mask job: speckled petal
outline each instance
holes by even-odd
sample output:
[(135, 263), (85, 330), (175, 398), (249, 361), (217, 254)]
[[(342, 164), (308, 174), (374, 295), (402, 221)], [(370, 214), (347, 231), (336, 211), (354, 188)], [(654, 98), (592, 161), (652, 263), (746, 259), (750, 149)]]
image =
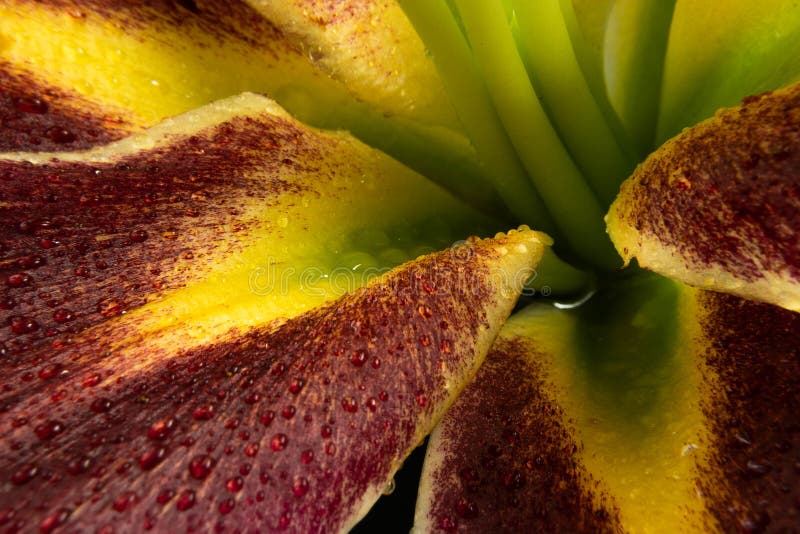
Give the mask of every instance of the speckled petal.
[(0, 155), (0, 340), (6, 369), (41, 360), (40, 349), (59, 345), (86, 328), (122, 315), (133, 336), (145, 335), (154, 349), (213, 339), (234, 327), (242, 328), (296, 315), (360, 286), (390, 268), (426, 252), (445, 247), (480, 226), (482, 218), (415, 173), (343, 133), (325, 133), (301, 125), (266, 97), (246, 94), (199, 109), (112, 145), (77, 153), (21, 153)]
[(800, 310), (800, 148), (800, 83), (784, 89), (745, 99), (740, 107), (722, 110), (715, 117), (686, 130), (649, 157), (624, 184), (606, 219), (611, 238), (626, 263), (635, 258), (640, 266), (695, 286), (721, 291), (775, 304), (795, 311)]
[(579, 308), (559, 309), (546, 305), (531, 305), (509, 319), (479, 372), (430, 437), (417, 506), (415, 532), (516, 532), (520, 531), (641, 532), (656, 529), (667, 532), (791, 531), (798, 521), (796, 452), (800, 450), (798, 404), (800, 400), (800, 316), (778, 307), (693, 288), (656, 277), (631, 280), (599, 293)]
[[(119, 347), (117, 340), (125, 320), (90, 329), (59, 348), (40, 352), (48, 361), (31, 380), (16, 376), (6, 394), (2, 416), (3, 446), (7, 452), (0, 457), (0, 517), (17, 528), (49, 530), (53, 524), (77, 531), (112, 529), (116, 532), (211, 530), (232, 527), (306, 533), (348, 530), (372, 506), (411, 450), (418, 445), (476, 371), (545, 246), (542, 235), (525, 229), (485, 240), (472, 239), (457, 248), (419, 258), (338, 299), (285, 322), (235, 330), (221, 338), (189, 346), (177, 344), (153, 359), (146, 337)], [(52, 375), (42, 372), (57, 365)]]

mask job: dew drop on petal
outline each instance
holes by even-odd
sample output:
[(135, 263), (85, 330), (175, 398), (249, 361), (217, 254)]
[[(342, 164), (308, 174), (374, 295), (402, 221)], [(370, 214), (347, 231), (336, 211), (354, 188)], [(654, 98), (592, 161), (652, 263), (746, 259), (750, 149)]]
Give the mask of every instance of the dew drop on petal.
[(348, 396), (342, 399), (341, 404), (344, 410), (350, 413), (355, 413), (358, 409), (358, 405), (354, 398)]
[(133, 491), (128, 491), (116, 497), (112, 504), (113, 509), (118, 512), (122, 512), (126, 511), (135, 505), (138, 501), (138, 497)]
[(206, 478), (211, 472), (215, 466), (216, 462), (210, 455), (199, 455), (192, 459), (189, 465), (189, 470), (192, 477), (201, 480)]
[(38, 468), (35, 464), (27, 463), (20, 468), (11, 476), (11, 480), (13, 484), (17, 485), (21, 485), (25, 484), (31, 480), (36, 476), (38, 472)]
[(270, 443), (270, 447), (273, 451), (277, 452), (282, 451), (286, 447), (288, 443), (288, 437), (284, 434), (276, 434), (271, 438)]
[(227, 498), (220, 503), (218, 509), (220, 513), (224, 515), (228, 514), (234, 510), (235, 506), (235, 501), (231, 498)]
[(259, 444), (254, 442), (253, 443), (249, 443), (245, 448), (244, 450), (244, 454), (249, 457), (255, 457), (257, 454), (259, 450)]
[(65, 508), (61, 508), (56, 511), (45, 518), (40, 524), (39, 529), (42, 534), (49, 534), (66, 522), (70, 515), (71, 511)]
[(226, 487), (229, 492), (235, 493), (239, 491), (243, 488), (244, 484), (244, 480), (239, 476), (228, 479), (226, 483)]
[(157, 503), (162, 505), (166, 504), (171, 501), (175, 494), (174, 490), (170, 489), (163, 489), (158, 495), (156, 499)]
[(305, 477), (297, 477), (292, 486), (292, 493), (297, 497), (303, 497), (308, 492), (309, 488), (309, 483)]
[(191, 509), (195, 504), (195, 492), (191, 490), (184, 490), (179, 494), (176, 504), (176, 508), (180, 511), (185, 511)]

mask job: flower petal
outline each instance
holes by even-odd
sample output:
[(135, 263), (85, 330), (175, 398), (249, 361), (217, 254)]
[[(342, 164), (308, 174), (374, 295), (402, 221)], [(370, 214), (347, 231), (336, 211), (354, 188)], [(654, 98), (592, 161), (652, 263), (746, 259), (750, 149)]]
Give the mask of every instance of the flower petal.
[[(0, 102), (0, 116), (20, 114), (13, 106), (13, 99), (40, 99), (54, 110), (79, 109), (94, 119), (89, 133), (75, 127), (80, 118), (64, 124), (54, 116), (55, 125), (68, 129), (71, 135), (55, 135), (62, 150), (87, 146), (151, 126), (163, 119), (248, 90), (268, 95), (302, 122), (321, 128), (347, 130), (373, 147), (383, 150), (434, 181), (441, 183), (487, 213), (498, 212), (499, 202), (467, 139), (455, 125), (439, 123), (441, 112), (449, 108), (427, 84), (437, 82), (430, 76), (413, 76), (392, 90), (406, 95), (400, 106), (406, 113), (392, 107), (398, 102), (384, 92), (350, 88), (350, 80), (334, 79), (308, 56), (302, 36), (281, 29), (242, 1), (213, 0), (176, 2), (169, 0), (123, 2), (110, 7), (104, 1), (42, 3), (8, 0), (0, 5), (0, 83), (14, 91)], [(0, 146), (25, 140), (24, 150), (53, 150), (46, 137), (35, 131), (32, 139), (23, 125), (0, 135)], [(390, 30), (370, 33), (378, 50), (392, 50), (397, 36)], [(401, 54), (422, 66), (431, 63), (422, 49)], [(336, 32), (326, 34), (326, 51), (336, 49)], [(426, 102), (413, 101), (424, 94)], [(36, 118), (46, 122), (49, 114)]]
[(656, 146), (688, 127), (712, 116), (717, 109), (736, 105), (745, 96), (776, 89), (800, 80), (800, 7), (792, 0), (767, 0), (756, 4), (747, 0), (731, 0), (722, 5), (699, 0), (684, 0), (676, 4), (665, 62)]
[(113, 347), (124, 323), (112, 322), (84, 333), (61, 349), (39, 353), (60, 370), (48, 378), (6, 380), (2, 439), (11, 449), (0, 458), (0, 516), (19, 528), (49, 531), (62, 524), (76, 530), (206, 530), (230, 526), (298, 532), (337, 531), (351, 527), (373, 504), (411, 450), (422, 440), (476, 369), (516, 301), (525, 279), (545, 248), (539, 234), (526, 229), (484, 240), (472, 240), (456, 249), (422, 257), (371, 282), (369, 286), (279, 325), (263, 324), (195, 345), (172, 344), (167, 357), (153, 358), (146, 336), (123, 350)]
[(0, 344), (9, 370), (24, 362), (37, 362), (43, 353), (86, 328), (114, 318), (123, 325), (113, 339), (146, 337), (154, 355), (163, 349), (212, 340), (234, 328), (243, 329), (296, 315), (350, 291), (399, 263), (450, 244), (484, 219), (421, 177), (343, 133), (323, 133), (298, 123), (266, 97), (246, 93), (191, 112), (114, 144), (80, 153), (19, 153), (0, 156), (0, 282), (2, 286)]
[(794, 310), (800, 310), (800, 242), (797, 231), (800, 225), (800, 83), (785, 89), (746, 99), (742, 106), (722, 111), (712, 118), (686, 131), (666, 144), (646, 161), (623, 186), (606, 219), (609, 233), (618, 251), (627, 263), (634, 257), (641, 266), (695, 286), (723, 291), (776, 304)]
[(330, 3), (307, 0), (276, 1), (272, 0), (246, 0), (276, 26), (283, 29), (292, 41), (301, 45), (315, 64), (332, 77), (343, 82), (354, 95), (361, 100), (377, 104), (386, 113), (408, 117), (425, 123), (444, 125), (458, 129), (458, 121), (431, 59), (427, 56), (422, 42), (396, 1), (347, 0)]
[(578, 309), (560, 310), (544, 305), (530, 306), (509, 320), (477, 375), (435, 430), (430, 440), (417, 507), (416, 526), (419, 530), (477, 532), (556, 529), (573, 532), (665, 530), (698, 532), (792, 528), (800, 514), (795, 504), (798, 475), (793, 454), (798, 448), (800, 358), (796, 355), (800, 334), (800, 316), (783, 309), (654, 279), (634, 280), (598, 294)]

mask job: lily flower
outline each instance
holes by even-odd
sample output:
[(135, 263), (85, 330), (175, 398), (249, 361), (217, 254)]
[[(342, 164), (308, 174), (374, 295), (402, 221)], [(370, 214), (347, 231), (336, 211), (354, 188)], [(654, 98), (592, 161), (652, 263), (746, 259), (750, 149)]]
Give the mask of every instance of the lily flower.
[[(762, 3), (640, 0), (335, 0), (136, 0), (127, 2), (3, 0), (0, 13), (0, 528), (4, 532), (327, 532), (382, 529), (424, 532), (615, 531), (794, 531), (800, 523), (800, 240), (800, 6), (789, 0)], [(413, 450), (419, 468), (396, 475)], [(416, 500), (411, 509), (391, 491)]]

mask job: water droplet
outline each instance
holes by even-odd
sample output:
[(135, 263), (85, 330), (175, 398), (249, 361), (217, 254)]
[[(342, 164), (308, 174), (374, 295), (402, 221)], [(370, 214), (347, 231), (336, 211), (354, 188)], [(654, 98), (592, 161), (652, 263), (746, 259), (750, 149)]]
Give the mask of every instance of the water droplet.
[(289, 387), (289, 392), (296, 395), (297, 394), (301, 391), (305, 383), (306, 382), (302, 379), (293, 379)]
[(325, 439), (330, 438), (332, 434), (332, 429), (331, 427), (327, 425), (323, 425), (321, 428), (321, 437)]
[(367, 353), (363, 350), (359, 350), (352, 353), (350, 357), (350, 363), (357, 367), (362, 367), (366, 362), (368, 358)]
[(285, 512), (279, 517), (278, 527), (283, 530), (287, 529), (290, 526), (291, 522), (291, 513), (289, 512)]
[(64, 323), (72, 320), (74, 317), (73, 313), (69, 310), (64, 308), (60, 308), (55, 311), (53, 315), (53, 320), (59, 323)]
[(139, 464), (142, 470), (151, 470), (157, 466), (163, 459), (166, 455), (166, 449), (162, 447), (156, 448), (146, 452), (139, 457)]
[(292, 419), (296, 412), (295, 406), (289, 405), (282, 410), (282, 416), (286, 419)]
[(201, 480), (206, 478), (210, 474), (216, 463), (216, 462), (210, 455), (199, 455), (192, 459), (189, 465), (189, 470), (192, 477)]
[(467, 519), (476, 517), (479, 515), (479, 511), (477, 505), (473, 502), (464, 497), (460, 497), (455, 506), (457, 514), (461, 517)]
[(192, 508), (195, 504), (195, 492), (191, 490), (183, 490), (180, 494), (176, 503), (176, 508), (180, 511), (185, 511)]
[(226, 483), (226, 487), (229, 492), (235, 493), (241, 490), (244, 485), (244, 481), (241, 477), (237, 476), (229, 479)]
[(77, 457), (70, 460), (67, 464), (66, 468), (68, 473), (75, 476), (82, 474), (88, 471), (92, 464), (92, 459), (86, 456), (81, 455)]
[(255, 443), (250, 443), (246, 446), (244, 450), (244, 454), (249, 457), (255, 457), (258, 452), (259, 448), (259, 444), (254, 442)]
[(76, 135), (68, 129), (60, 127), (53, 127), (48, 130), (46, 134), (48, 138), (57, 143), (65, 144), (70, 143), (76, 140)]
[(113, 501), (112, 506), (113, 509), (118, 512), (122, 512), (126, 511), (135, 505), (138, 501), (138, 497), (133, 491), (129, 491), (120, 495)]
[(267, 485), (270, 481), (270, 477), (268, 473), (266, 471), (262, 470), (259, 475), (259, 480), (262, 485)]
[(20, 316), (13, 316), (9, 318), (8, 322), (11, 328), (13, 334), (20, 335), (27, 334), (38, 330), (39, 326), (35, 320), (31, 318)]
[(10, 275), (6, 278), (6, 285), (11, 288), (17, 288), (30, 286), (33, 280), (31, 276), (26, 273), (18, 273)]
[(81, 384), (83, 388), (87, 388), (95, 386), (99, 383), (102, 379), (100, 375), (95, 373), (84, 379)]
[(228, 514), (228, 513), (232, 512), (235, 507), (235, 501), (231, 498), (227, 498), (220, 503), (218, 508), (220, 513), (224, 515)]
[(237, 428), (240, 425), (241, 421), (239, 418), (233, 417), (235, 418), (228, 419), (225, 424), (224, 426), (226, 429), (233, 430)]
[(204, 421), (209, 420), (214, 416), (215, 412), (214, 406), (209, 404), (210, 405), (206, 405), (198, 407), (192, 412), (192, 417), (196, 420)]
[(172, 433), (177, 425), (177, 420), (173, 417), (153, 423), (146, 433), (149, 439), (156, 440), (163, 440)]
[(309, 449), (305, 449), (301, 454), (301, 459), (302, 463), (307, 464), (311, 463), (313, 461), (314, 457), (314, 452)]
[(269, 426), (272, 422), (274, 419), (275, 415), (274, 411), (270, 410), (269, 410), (262, 414), (262, 415), (260, 419), (261, 423), (265, 426)]
[(309, 483), (305, 477), (297, 477), (292, 486), (292, 492), (297, 498), (302, 497), (308, 493), (309, 487)]
[(350, 413), (355, 413), (358, 409), (358, 404), (354, 398), (348, 396), (341, 400), (341, 404), (344, 410)]
[(45, 114), (48, 110), (48, 106), (46, 102), (36, 97), (18, 97), (13, 100), (15, 110), (20, 111), (18, 112), (33, 114)]
[(60, 508), (43, 520), (40, 525), (39, 529), (42, 534), (48, 534), (65, 523), (71, 514), (71, 511), (65, 508)]
[(37, 437), (41, 440), (47, 440), (52, 438), (64, 431), (64, 427), (61, 422), (53, 420), (49, 420), (35, 427), (34, 431)]
[(148, 234), (146, 231), (139, 229), (130, 232), (129, 237), (130, 241), (136, 243), (141, 243), (147, 240)]
[(39, 371), (38, 375), (40, 379), (45, 380), (49, 380), (57, 376), (63, 369), (62, 364), (52, 364), (46, 366)]
[(36, 465), (29, 463), (25, 464), (19, 469), (11, 476), (11, 481), (16, 485), (21, 485), (25, 484), (31, 480), (36, 476), (38, 472), (38, 468)]
[(331, 456), (335, 455), (336, 451), (336, 445), (332, 442), (328, 442), (325, 447), (325, 451), (327, 455)]
[(156, 503), (163, 505), (169, 502), (173, 498), (175, 494), (174, 490), (170, 489), (163, 489), (158, 495), (156, 499)]
[(378, 406), (378, 402), (374, 397), (370, 397), (366, 402), (366, 405), (368, 409), (372, 412), (376, 412)]
[(116, 472), (117, 473), (121, 475), (123, 475), (127, 473), (131, 470), (132, 466), (132, 464), (130, 461), (126, 461), (117, 467)]
[(105, 398), (95, 398), (90, 405), (90, 409), (96, 413), (102, 413), (107, 412), (111, 409), (112, 405), (111, 401)]
[(396, 488), (396, 483), (394, 478), (392, 478), (384, 488), (382, 492), (382, 494), (387, 496), (393, 494)]
[(284, 450), (288, 443), (288, 437), (284, 434), (276, 434), (271, 438), (270, 443), (270, 447), (273, 451), (278, 452)]

